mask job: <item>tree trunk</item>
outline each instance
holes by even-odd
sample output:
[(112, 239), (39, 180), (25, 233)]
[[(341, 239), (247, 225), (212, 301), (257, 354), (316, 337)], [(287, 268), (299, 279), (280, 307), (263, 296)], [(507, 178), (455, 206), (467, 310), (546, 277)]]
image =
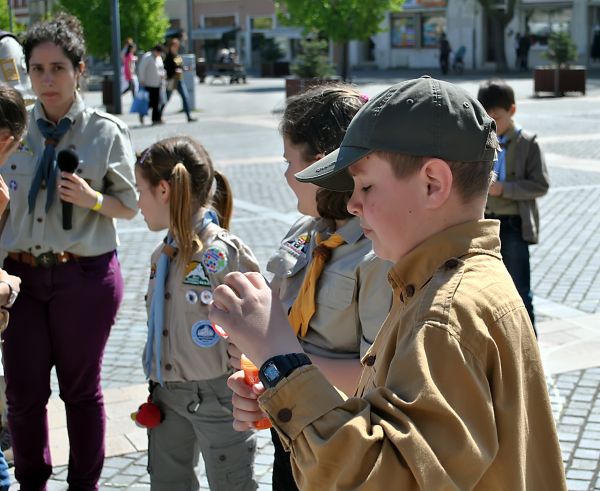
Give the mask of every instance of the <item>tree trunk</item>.
[(349, 43), (347, 41), (341, 44), (341, 66), (340, 75), (344, 81), (348, 81), (349, 69)]

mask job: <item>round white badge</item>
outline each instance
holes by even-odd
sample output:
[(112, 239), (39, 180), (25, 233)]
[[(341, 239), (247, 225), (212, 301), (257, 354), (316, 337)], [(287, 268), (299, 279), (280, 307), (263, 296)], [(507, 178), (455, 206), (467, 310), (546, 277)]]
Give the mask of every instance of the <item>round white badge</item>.
[(209, 290), (202, 290), (200, 294), (200, 301), (205, 305), (210, 305), (213, 301), (213, 295), (211, 291)]
[(193, 290), (188, 290), (185, 295), (186, 299), (187, 302), (193, 305), (197, 303), (198, 301), (198, 294)]

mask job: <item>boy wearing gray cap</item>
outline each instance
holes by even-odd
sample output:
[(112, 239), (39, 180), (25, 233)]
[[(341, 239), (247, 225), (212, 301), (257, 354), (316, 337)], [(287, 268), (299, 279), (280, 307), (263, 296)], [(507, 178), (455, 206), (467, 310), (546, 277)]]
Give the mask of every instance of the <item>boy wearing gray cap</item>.
[(347, 399), (332, 387), (302, 351), (277, 300), (260, 274), (231, 273), (215, 291), (210, 320), (223, 326), (234, 343), (258, 365), (263, 386), (246, 387), (240, 374), (230, 377), (237, 429), (245, 429), (265, 411), (292, 454), (294, 476), (300, 489), (388, 489), (392, 482), (395, 489), (566, 490), (563, 465), (537, 344), (526, 309), (501, 259), (498, 221), (482, 219), (497, 146), (495, 124), (476, 100), (458, 86), (426, 77), (397, 84), (368, 102), (353, 119), (340, 148), (295, 176), (330, 189), (354, 189), (347, 209), (360, 218), (363, 229), (378, 256), (395, 262), (388, 276), (395, 302), (373, 345), (362, 359), (363, 373), (355, 396)]

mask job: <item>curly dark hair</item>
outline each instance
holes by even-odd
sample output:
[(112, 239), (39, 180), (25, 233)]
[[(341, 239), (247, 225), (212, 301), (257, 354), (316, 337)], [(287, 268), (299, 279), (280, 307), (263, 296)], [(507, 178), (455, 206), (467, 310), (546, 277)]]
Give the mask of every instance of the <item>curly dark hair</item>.
[(77, 69), (79, 65), (84, 59), (86, 49), (82, 25), (76, 17), (65, 13), (61, 13), (52, 19), (34, 24), (25, 34), (23, 40), (23, 46), (27, 68), (29, 71), (29, 62), (33, 49), (40, 44), (50, 42), (60, 47), (75, 69)]
[(23, 99), (20, 93), (15, 89), (0, 82), (0, 129), (7, 129), (15, 139), (20, 139), (26, 131), (27, 123), (27, 113)]
[[(327, 154), (339, 148), (351, 120), (358, 111), (366, 103), (367, 98), (348, 85), (340, 84), (329, 84), (314, 88), (288, 99), (280, 126), (280, 133), (295, 145), (301, 146), (303, 159), (308, 162), (312, 161), (318, 154)], [(347, 210), (346, 206), (352, 192), (340, 192), (323, 189), (319, 189), (317, 193), (317, 209), (321, 217), (329, 219), (346, 219), (352, 216)]]

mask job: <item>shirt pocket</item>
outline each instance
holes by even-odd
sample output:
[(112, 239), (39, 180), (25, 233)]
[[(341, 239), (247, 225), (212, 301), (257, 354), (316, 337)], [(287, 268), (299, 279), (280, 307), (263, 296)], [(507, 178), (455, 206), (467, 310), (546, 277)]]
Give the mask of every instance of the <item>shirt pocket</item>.
[(343, 310), (350, 306), (353, 302), (355, 297), (356, 279), (332, 272), (323, 272), (319, 279), (317, 298), (317, 304), (327, 306), (337, 310)]
[(94, 190), (103, 191), (103, 182), (105, 171), (103, 166), (86, 160), (81, 160), (79, 165), (75, 172), (78, 176), (85, 180), (90, 186)]
[(28, 194), (36, 168), (37, 158), (32, 153), (24, 151), (18, 151), (13, 154), (8, 162), (2, 169), (1, 173), (10, 191), (11, 201), (16, 193), (24, 192)]

